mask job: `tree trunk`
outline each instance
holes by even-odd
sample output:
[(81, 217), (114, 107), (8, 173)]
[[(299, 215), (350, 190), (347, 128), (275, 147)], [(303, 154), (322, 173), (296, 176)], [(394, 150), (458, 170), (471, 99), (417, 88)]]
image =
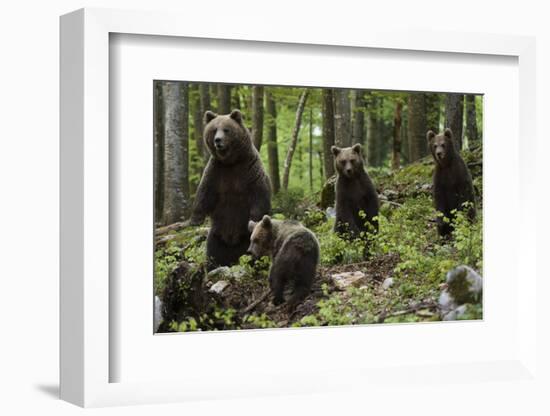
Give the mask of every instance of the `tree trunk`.
[(377, 135), (378, 130), (377, 113), (377, 102), (376, 97), (374, 97), (372, 93), (368, 93), (367, 96), (367, 166), (378, 166), (379, 141), (379, 137)]
[[(207, 110), (212, 110), (211, 105), (210, 89), (210, 85), (206, 83), (199, 84), (200, 100), (201, 125), (202, 126), (201, 131), (203, 134), (204, 130), (204, 115)], [(201, 136), (201, 153), (203, 157), (205, 162), (207, 162), (210, 156), (208, 151), (203, 141)]]
[(358, 143), (363, 145), (365, 141), (364, 138), (364, 129), (365, 109), (364, 90), (356, 90), (355, 95), (354, 117), (353, 122), (353, 133), (352, 144)]
[(218, 84), (218, 114), (229, 114), (231, 111), (231, 86), (226, 84)]
[(243, 110), (241, 100), (241, 96), (240, 91), (241, 87), (237, 86), (235, 86), (231, 88), (231, 100), (232, 104), (229, 106), (232, 107), (228, 110), (231, 111), (234, 109), (238, 109), (242, 111)]
[(454, 142), (458, 151), (462, 150), (463, 122), (464, 100), (464, 95), (451, 93), (446, 95), (445, 116), (445, 126), (452, 130)]
[(328, 179), (334, 175), (334, 166), (331, 148), (335, 143), (334, 109), (333, 96), (333, 90), (328, 88), (322, 90), (322, 120), (323, 142), (324, 164), (325, 178)]
[(426, 135), (427, 130), (426, 129), (427, 122), (426, 117), (426, 103), (425, 94), (421, 93), (410, 93), (408, 101), (408, 130), (409, 152), (409, 162), (413, 162), (427, 155), (428, 153), (428, 149)]
[(264, 113), (264, 108), (263, 104), (264, 98), (264, 87), (260, 86), (254, 86), (252, 89), (252, 136), (253, 144), (259, 152), (262, 144), (263, 133)]
[(164, 134), (165, 138), (164, 167), (164, 207), (163, 224), (170, 224), (181, 220), (189, 205), (189, 155), (188, 151), (189, 133), (189, 87), (187, 83), (179, 82), (164, 82), (163, 87), (165, 123)]
[(393, 136), (393, 144), (392, 165), (392, 169), (396, 170), (400, 168), (401, 152), (401, 136), (402, 114), (402, 104), (401, 100), (397, 100), (395, 107), (394, 117)]
[(313, 112), (311, 108), (310, 107), (309, 118), (309, 175), (310, 187), (310, 191), (313, 192), (313, 131), (312, 133), (313, 125)]
[(470, 147), (473, 145), (478, 144), (479, 140), (479, 136), (478, 132), (476, 114), (476, 97), (472, 94), (467, 94), (466, 97), (466, 135), (468, 139), (468, 146)]
[(199, 163), (195, 163), (196, 169), (197, 167), (199, 178), (201, 174), (204, 167), (204, 157), (203, 130), (203, 117), (204, 113), (201, 108), (200, 85), (192, 85), (190, 92), (192, 102), (193, 114), (193, 136), (197, 150), (197, 158), (199, 159)]
[(270, 91), (266, 92), (267, 131), (268, 149), (268, 156), (269, 172), (273, 190), (275, 194), (279, 192), (280, 188), (279, 161), (278, 156), (277, 130), (276, 123), (277, 115), (276, 108), (276, 104)]
[(349, 94), (349, 90), (343, 89), (334, 89), (334, 108), (335, 130), (335, 142), (338, 147), (351, 147), (351, 108)]
[(309, 91), (306, 87), (303, 91), (300, 97), (296, 113), (295, 124), (293, 129), (292, 134), (284, 164), (283, 183), (283, 189), (287, 190), (288, 188), (289, 179), (292, 160), (296, 147), (298, 139), (301, 123), (303, 113), (308, 95)]
[(154, 148), (155, 153), (154, 162), (154, 204), (155, 212), (154, 216), (156, 224), (162, 222), (163, 218), (164, 188), (164, 109), (163, 102), (164, 100), (162, 92), (163, 86), (163, 81), (156, 81), (154, 84), (154, 130), (155, 141)]
[(426, 107), (426, 118), (427, 122), (426, 131), (431, 130), (437, 133), (439, 132), (440, 108), (440, 98), (439, 94), (435, 93), (425, 93)]

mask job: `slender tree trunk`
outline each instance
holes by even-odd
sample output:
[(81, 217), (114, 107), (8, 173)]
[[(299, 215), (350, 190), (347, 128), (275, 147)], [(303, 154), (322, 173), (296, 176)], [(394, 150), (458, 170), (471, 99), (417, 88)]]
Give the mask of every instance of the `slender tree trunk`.
[(198, 170), (199, 178), (202, 173), (204, 166), (204, 159), (203, 155), (205, 151), (203, 141), (203, 118), (204, 112), (202, 112), (200, 96), (200, 85), (192, 85), (190, 91), (190, 95), (192, 103), (193, 113), (192, 115), (193, 119), (193, 136), (197, 150), (197, 158), (199, 159), (199, 163), (196, 166)]
[(428, 151), (426, 136), (426, 127), (427, 123), (426, 118), (426, 103), (425, 94), (421, 93), (410, 93), (408, 101), (408, 130), (409, 152), (409, 162), (413, 162), (427, 155)]
[(156, 223), (161, 223), (163, 219), (164, 187), (164, 109), (163, 102), (164, 100), (162, 92), (163, 88), (162, 81), (156, 81), (154, 84), (154, 95), (155, 99), (154, 104), (154, 128), (155, 142), (154, 149), (155, 153), (154, 162), (154, 184), (155, 188), (154, 192), (155, 220)]
[(226, 84), (218, 84), (218, 114), (227, 114), (231, 112), (231, 86)]
[(402, 114), (402, 104), (401, 100), (398, 100), (395, 105), (394, 119), (393, 134), (393, 144), (392, 165), (392, 169), (396, 170), (400, 168), (401, 152), (401, 136)]
[(364, 90), (356, 90), (355, 95), (354, 117), (353, 126), (353, 135), (352, 144), (364, 144), (364, 132), (365, 109)]
[(426, 118), (427, 122), (426, 131), (431, 130), (435, 132), (439, 132), (440, 108), (440, 95), (435, 93), (425, 93), (426, 107)]
[(311, 108), (310, 107), (309, 118), (309, 175), (310, 187), (310, 191), (313, 192), (313, 130), (312, 132), (313, 126), (313, 112)]
[(325, 178), (328, 179), (334, 175), (334, 166), (331, 148), (335, 143), (334, 109), (333, 98), (333, 90), (328, 88), (322, 90), (322, 120), (323, 142), (324, 164)]
[[(210, 85), (206, 83), (199, 84), (200, 100), (201, 125), (202, 126), (201, 131), (203, 134), (204, 130), (204, 115), (207, 110), (212, 110), (210, 92)], [(204, 145), (203, 140), (201, 136), (201, 154), (205, 162), (207, 162), (210, 156), (208, 151)]]
[(233, 86), (232, 88), (231, 86), (231, 99), (230, 112), (234, 109), (238, 109), (242, 111), (243, 109), (241, 101), (241, 96), (240, 91), (242, 87), (237, 86)]
[(319, 165), (320, 169), (320, 174), (321, 182), (325, 176), (324, 173), (324, 165), (325, 164), (321, 163), (323, 159), (323, 155), (321, 151), (318, 151), (317, 154), (320, 161)]
[(253, 144), (259, 152), (262, 144), (263, 133), (264, 113), (264, 87), (260, 86), (253, 86), (252, 89), (252, 136)]
[(165, 101), (165, 123), (164, 134), (165, 138), (164, 167), (165, 174), (164, 189), (164, 224), (170, 224), (181, 220), (189, 205), (189, 154), (188, 150), (189, 134), (189, 87), (187, 83), (179, 82), (164, 82), (163, 87), (163, 94)]
[(377, 102), (376, 97), (374, 97), (372, 93), (368, 93), (367, 96), (367, 159), (367, 165), (372, 167), (378, 165), (379, 142), (379, 138), (377, 135), (378, 128), (377, 115)]
[(384, 98), (382, 96), (377, 98), (376, 102), (377, 112), (377, 125), (376, 123), (377, 130), (377, 134), (376, 134), (378, 146), (377, 147), (376, 162), (376, 166), (382, 166), (390, 149), (390, 142), (387, 138), (387, 134), (389, 131), (387, 130), (385, 121), (383, 115)]
[(464, 94), (451, 93), (446, 95), (445, 116), (445, 126), (452, 130), (454, 142), (458, 151), (462, 150), (463, 122), (464, 100)]
[(277, 131), (276, 123), (277, 115), (276, 108), (276, 104), (272, 95), (271, 92), (267, 92), (266, 97), (267, 126), (268, 154), (269, 173), (274, 194), (279, 193), (280, 187), (279, 163), (278, 154)]
[(478, 132), (476, 114), (476, 107), (475, 103), (476, 99), (475, 95), (469, 93), (466, 97), (466, 135), (468, 139), (468, 144), (471, 148), (472, 145), (478, 144), (479, 140), (479, 136)]
[(292, 160), (296, 147), (298, 139), (301, 123), (303, 113), (306, 102), (309, 94), (309, 91), (306, 87), (303, 91), (300, 97), (296, 113), (295, 124), (293, 129), (292, 134), (284, 164), (283, 185), (283, 189), (287, 190), (288, 188), (289, 179)]
[(351, 146), (351, 108), (349, 94), (349, 90), (343, 89), (334, 89), (334, 108), (335, 130), (335, 142), (337, 146), (343, 147), (347, 147)]

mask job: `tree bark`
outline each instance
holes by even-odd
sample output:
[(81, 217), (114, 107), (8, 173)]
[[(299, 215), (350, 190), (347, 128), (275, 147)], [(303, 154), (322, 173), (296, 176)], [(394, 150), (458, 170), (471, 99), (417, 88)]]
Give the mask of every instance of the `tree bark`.
[(335, 142), (338, 147), (351, 147), (351, 110), (349, 94), (349, 90), (343, 89), (334, 89), (334, 108), (335, 130)]
[(439, 132), (440, 108), (440, 98), (439, 94), (433, 93), (425, 93), (426, 107), (426, 118), (427, 122), (426, 131), (431, 130), (435, 132)]
[(368, 93), (367, 96), (367, 166), (378, 166), (379, 142), (379, 138), (377, 135), (378, 130), (377, 113), (377, 102), (376, 97), (374, 97), (372, 93)]
[(353, 121), (353, 125), (352, 144), (358, 143), (364, 145), (364, 135), (365, 105), (364, 94), (365, 94), (363, 90), (356, 90), (355, 95), (354, 117)]
[(218, 114), (229, 114), (231, 111), (231, 86), (226, 84), (218, 84)]
[(413, 162), (427, 155), (428, 151), (426, 136), (427, 129), (426, 128), (427, 123), (426, 116), (426, 103), (425, 94), (421, 93), (410, 93), (408, 101), (408, 130), (409, 152), (409, 162)]
[(275, 194), (279, 192), (280, 188), (279, 161), (278, 156), (277, 130), (276, 121), (277, 117), (276, 104), (271, 92), (267, 91), (266, 96), (267, 127), (267, 129), (269, 173), (272, 185), (273, 191)]
[(155, 153), (154, 162), (154, 194), (155, 222), (158, 223), (162, 222), (163, 218), (164, 188), (164, 105), (163, 107), (162, 81), (156, 81), (154, 84), (154, 130), (155, 140), (154, 149)]
[(334, 166), (331, 148), (335, 143), (334, 109), (333, 96), (333, 90), (328, 88), (322, 89), (322, 120), (323, 142), (324, 164), (325, 178), (328, 179), (334, 175)]
[(260, 86), (254, 86), (252, 89), (252, 136), (253, 144), (259, 152), (262, 144), (263, 134), (264, 112), (264, 87)]
[(164, 105), (165, 109), (164, 114), (165, 123), (164, 128), (165, 143), (164, 162), (164, 207), (163, 224), (170, 224), (181, 220), (189, 206), (189, 154), (188, 150), (189, 134), (189, 84), (181, 82), (164, 82), (163, 87)]
[[(201, 125), (201, 136), (204, 132), (204, 115), (207, 110), (212, 110), (211, 105), (210, 89), (210, 85), (206, 83), (199, 84), (200, 100)], [(205, 162), (207, 162), (210, 156), (206, 146), (204, 146), (203, 138), (201, 137), (201, 154)]]
[(476, 97), (472, 94), (468, 94), (466, 97), (466, 135), (468, 139), (468, 145), (471, 146), (477, 144), (479, 141), (479, 135), (477, 126), (476, 107)]
[(299, 100), (295, 120), (295, 124), (293, 129), (292, 134), (284, 164), (283, 185), (283, 189), (287, 190), (288, 188), (289, 179), (292, 160), (296, 147), (298, 139), (301, 123), (303, 113), (307, 99), (309, 94), (309, 90), (305, 88), (302, 93)]
[(400, 168), (401, 154), (401, 136), (402, 114), (402, 104), (401, 100), (397, 100), (395, 106), (394, 118), (393, 135), (393, 144), (392, 165), (392, 169), (396, 170)]
[(200, 101), (200, 86), (196, 84), (190, 87), (190, 99), (192, 102), (193, 116), (193, 137), (197, 150), (197, 158), (199, 159), (199, 163), (194, 163), (196, 169), (199, 176), (199, 178), (205, 165), (204, 163), (204, 150), (205, 152), (203, 141), (203, 117), (204, 113), (202, 110)]
[(463, 122), (464, 100), (464, 94), (451, 93), (446, 95), (445, 116), (445, 126), (452, 130), (454, 142), (458, 151), (462, 150)]
[(313, 112), (311, 108), (310, 107), (309, 118), (309, 173), (310, 191), (313, 192), (313, 130), (312, 132), (313, 126)]

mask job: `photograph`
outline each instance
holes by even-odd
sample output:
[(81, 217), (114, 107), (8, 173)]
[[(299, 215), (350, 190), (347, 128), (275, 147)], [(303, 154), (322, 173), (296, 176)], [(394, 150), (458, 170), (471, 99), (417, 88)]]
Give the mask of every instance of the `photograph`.
[(427, 322), (483, 319), (483, 94), (241, 84), (164, 80), (153, 80), (153, 192), (154, 274), (154, 333), (268, 329)]

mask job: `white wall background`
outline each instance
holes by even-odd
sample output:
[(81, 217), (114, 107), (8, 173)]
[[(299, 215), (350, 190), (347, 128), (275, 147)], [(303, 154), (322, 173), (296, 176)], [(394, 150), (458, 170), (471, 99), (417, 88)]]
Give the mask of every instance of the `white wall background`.
[[(0, 205), (0, 263), (2, 340), (0, 344), (0, 414), (73, 414), (83, 411), (56, 399), (58, 386), (58, 94), (59, 79), (58, 16), (81, 7), (107, 7), (145, 9), (189, 10), (191, 18), (205, 14), (205, 26), (209, 24), (208, 15), (214, 13), (227, 15), (228, 25), (234, 24), (234, 18), (243, 19), (241, 25), (261, 25), (264, 18), (280, 22), (282, 31), (286, 25), (307, 25), (329, 21), (330, 30), (338, 30), (338, 25), (382, 25), (389, 22), (411, 28), (428, 26), (434, 29), (529, 35), (537, 36), (538, 128), (539, 139), (525, 144), (535, 149), (533, 156), (539, 160), (538, 189), (540, 193), (539, 262), (541, 267), (546, 256), (549, 227), (544, 216), (548, 200), (548, 172), (545, 167), (550, 148), (546, 136), (546, 120), (550, 112), (550, 102), (544, 99), (550, 92), (550, 32), (545, 1), (437, 1), (405, 0), (347, 1), (244, 1), (90, 0), (86, 2), (63, 0), (14, 0), (3, 2), (0, 12), (0, 121), (0, 178), (2, 199)], [(503, 383), (483, 385), (466, 396), (459, 395), (467, 386), (459, 385), (435, 386), (429, 391), (412, 390), (398, 393), (389, 387), (386, 395), (372, 397), (367, 390), (361, 397), (340, 393), (329, 396), (288, 397), (140, 407), (93, 410), (100, 414), (148, 414), (152, 412), (199, 414), (274, 414), (287, 413), (326, 414), (371, 413), (385, 414), (418, 412), (422, 414), (548, 414), (550, 404), (535, 399), (545, 397), (542, 391), (537, 391), (528, 386), (514, 386)], [(548, 354), (550, 347), (547, 322), (548, 308), (539, 302), (540, 367), (547, 378), (550, 373)], [(550, 285), (545, 282), (537, 288), (542, 302)]]

